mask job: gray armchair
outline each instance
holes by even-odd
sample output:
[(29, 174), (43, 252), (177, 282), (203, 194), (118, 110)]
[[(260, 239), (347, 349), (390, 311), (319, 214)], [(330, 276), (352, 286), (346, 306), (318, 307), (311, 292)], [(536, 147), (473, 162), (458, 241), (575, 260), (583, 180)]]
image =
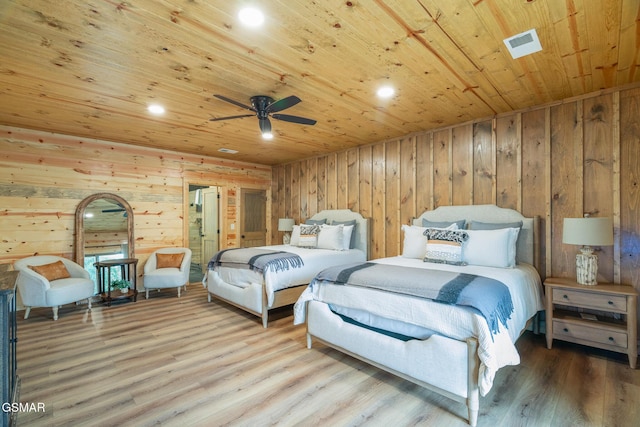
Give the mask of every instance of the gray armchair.
[(24, 319), (28, 318), (32, 307), (52, 307), (54, 320), (58, 320), (58, 308), (62, 305), (87, 299), (88, 305), (88, 310), (91, 310), (91, 300), (94, 295), (94, 283), (85, 269), (71, 260), (56, 256), (32, 256), (14, 262), (14, 267), (19, 273), (16, 283), (21, 297), (26, 309)]

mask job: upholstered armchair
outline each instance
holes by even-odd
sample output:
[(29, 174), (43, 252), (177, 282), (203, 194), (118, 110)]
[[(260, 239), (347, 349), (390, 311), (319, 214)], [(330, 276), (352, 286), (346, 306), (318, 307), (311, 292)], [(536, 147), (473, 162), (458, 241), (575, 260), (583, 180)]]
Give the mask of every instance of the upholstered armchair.
[(192, 255), (192, 251), (187, 248), (165, 248), (157, 250), (150, 255), (144, 266), (144, 274), (143, 278), (147, 300), (149, 297), (149, 289), (177, 288), (178, 297), (180, 297), (180, 291), (183, 286), (186, 292), (186, 286), (189, 281), (190, 266)]
[(57, 321), (59, 306), (87, 299), (88, 310), (91, 310), (91, 300), (94, 295), (94, 283), (89, 274), (83, 267), (70, 260), (56, 256), (32, 256), (14, 262), (14, 267), (19, 273), (16, 283), (21, 297), (26, 309), (24, 319), (28, 318), (32, 307), (51, 307), (53, 311), (53, 319)]

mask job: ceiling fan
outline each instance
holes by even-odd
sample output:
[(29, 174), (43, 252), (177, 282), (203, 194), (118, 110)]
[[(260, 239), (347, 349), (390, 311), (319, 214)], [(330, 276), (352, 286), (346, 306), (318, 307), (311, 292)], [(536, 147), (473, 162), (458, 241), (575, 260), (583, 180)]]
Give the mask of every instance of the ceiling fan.
[(217, 121), (257, 116), (259, 120), (259, 125), (263, 138), (270, 140), (273, 136), (271, 132), (271, 124), (269, 117), (278, 120), (307, 125), (314, 125), (316, 120), (284, 114), (274, 114), (291, 107), (302, 101), (297, 96), (291, 96), (275, 101), (272, 97), (261, 95), (254, 96), (250, 98), (251, 106), (246, 105), (221, 95), (213, 95), (217, 98), (253, 112), (252, 114), (248, 114), (217, 118), (211, 118), (210, 121)]

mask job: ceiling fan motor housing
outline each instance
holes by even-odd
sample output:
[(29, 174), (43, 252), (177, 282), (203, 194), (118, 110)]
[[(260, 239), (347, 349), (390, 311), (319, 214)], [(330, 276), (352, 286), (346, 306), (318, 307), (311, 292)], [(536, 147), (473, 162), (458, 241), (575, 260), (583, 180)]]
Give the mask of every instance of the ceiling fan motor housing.
[(258, 114), (258, 117), (261, 118), (259, 114), (264, 113), (264, 117), (266, 117), (268, 113), (267, 111), (267, 107), (274, 102), (274, 99), (268, 96), (258, 95), (259, 96), (254, 96), (250, 98), (251, 104)]

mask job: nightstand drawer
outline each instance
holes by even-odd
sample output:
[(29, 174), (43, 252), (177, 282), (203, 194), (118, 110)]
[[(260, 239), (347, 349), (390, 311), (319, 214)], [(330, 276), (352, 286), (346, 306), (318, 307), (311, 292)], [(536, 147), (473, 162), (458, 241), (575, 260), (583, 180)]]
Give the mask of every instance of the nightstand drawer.
[(627, 333), (593, 327), (588, 325), (582, 325), (553, 319), (553, 334), (559, 338), (569, 341), (573, 339), (583, 340), (617, 347), (624, 349), (628, 348), (628, 337)]
[(567, 289), (553, 289), (553, 303), (579, 307), (591, 308), (596, 309), (614, 312), (627, 313), (627, 300), (626, 296), (618, 295), (610, 295), (579, 291)]

